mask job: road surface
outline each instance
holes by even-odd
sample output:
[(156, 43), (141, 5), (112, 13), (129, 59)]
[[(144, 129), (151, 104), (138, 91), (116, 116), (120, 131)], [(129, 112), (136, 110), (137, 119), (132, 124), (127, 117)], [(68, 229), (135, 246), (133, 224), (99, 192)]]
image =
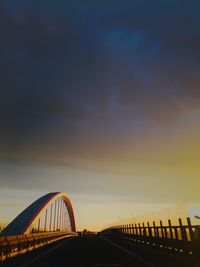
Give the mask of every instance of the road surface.
[(161, 253), (155, 253), (151, 250), (147, 250), (135, 247), (127, 242), (120, 242), (114, 239), (106, 238), (102, 236), (91, 235), (65, 239), (53, 244), (14, 258), (0, 265), (6, 267), (53, 267), (71, 266), (74, 267), (163, 267), (168, 266), (170, 267), (177, 266), (186, 267), (184, 266), (192, 267), (192, 263), (186, 263), (186, 261), (178, 258), (174, 258)]

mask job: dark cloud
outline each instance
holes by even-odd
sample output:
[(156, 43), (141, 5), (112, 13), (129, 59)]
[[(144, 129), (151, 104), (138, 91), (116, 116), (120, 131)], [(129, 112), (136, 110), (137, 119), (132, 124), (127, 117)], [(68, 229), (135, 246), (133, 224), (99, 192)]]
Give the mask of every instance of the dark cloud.
[[(199, 106), (199, 74), (200, 70), (199, 59), (200, 35), (198, 27), (200, 22), (198, 11), (199, 2), (194, 0), (189, 3), (185, 0), (179, 1), (166, 0), (150, 2), (146, 0), (126, 1), (71, 1), (63, 0), (58, 3), (54, 1), (16, 1), (8, 0), (2, 2), (0, 6), (0, 34), (1, 38), (0, 49), (1, 60), (0, 64), (1, 76), (0, 84), (1, 92), (0, 105), (1, 127), (1, 138), (5, 150), (20, 150), (29, 145), (38, 144), (50, 146), (55, 148), (62, 139), (73, 141), (74, 147), (86, 132), (102, 137), (108, 135), (109, 127), (113, 122), (113, 135), (117, 135), (120, 125), (127, 120), (127, 116), (132, 116), (135, 121), (140, 120), (142, 114), (144, 121), (149, 119), (160, 123), (175, 120), (184, 113)], [(63, 141), (68, 148), (69, 142)]]

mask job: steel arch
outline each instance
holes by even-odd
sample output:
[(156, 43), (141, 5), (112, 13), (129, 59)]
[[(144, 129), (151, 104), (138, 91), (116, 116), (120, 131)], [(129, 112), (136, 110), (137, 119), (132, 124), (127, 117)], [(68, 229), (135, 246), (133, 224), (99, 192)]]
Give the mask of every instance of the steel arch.
[(2, 236), (15, 235), (23, 235), (31, 225), (35, 221), (38, 219), (43, 210), (49, 206), (52, 202), (59, 198), (62, 198), (65, 203), (68, 210), (70, 220), (71, 230), (74, 232), (76, 232), (75, 220), (74, 215), (73, 208), (71, 202), (69, 198), (66, 193), (60, 192), (52, 192), (54, 193), (49, 193), (41, 197), (35, 201), (20, 213), (1, 233)]

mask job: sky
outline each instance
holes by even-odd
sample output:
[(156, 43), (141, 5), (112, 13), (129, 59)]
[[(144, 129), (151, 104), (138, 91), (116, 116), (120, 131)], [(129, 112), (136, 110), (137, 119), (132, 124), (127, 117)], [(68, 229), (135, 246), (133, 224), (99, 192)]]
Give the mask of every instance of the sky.
[(45, 193), (57, 191), (64, 191), (70, 196), (74, 209), (78, 228), (96, 229), (124, 217), (181, 202), (200, 203), (200, 78), (200, 21), (199, 12), (200, 4), (198, 0), (85, 0), (45, 0), (41, 1), (9, 0), (0, 0), (0, 76), (0, 222), (8, 222), (30, 203)]

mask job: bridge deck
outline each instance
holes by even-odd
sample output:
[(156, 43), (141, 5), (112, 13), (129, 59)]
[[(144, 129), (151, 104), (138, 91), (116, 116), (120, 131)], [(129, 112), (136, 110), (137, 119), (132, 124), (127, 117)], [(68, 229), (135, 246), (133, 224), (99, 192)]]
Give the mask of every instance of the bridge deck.
[(193, 263), (189, 259), (166, 254), (167, 253), (153, 251), (145, 248), (136, 247), (126, 241), (120, 242), (116, 239), (104, 239), (104, 237), (96, 236), (80, 236), (82, 237), (70, 238), (57, 242), (56, 244), (52, 244), (46, 247), (28, 253), (9, 260), (1, 264), (0, 265), (6, 267), (11, 266), (20, 267), (18, 266), (25, 267), (47, 266), (49, 267), (54, 266), (58, 267), (59, 266), (88, 267), (101, 267), (105, 266), (120, 267), (154, 267), (152, 266), (173, 267), (177, 266), (186, 267), (192, 267)]

